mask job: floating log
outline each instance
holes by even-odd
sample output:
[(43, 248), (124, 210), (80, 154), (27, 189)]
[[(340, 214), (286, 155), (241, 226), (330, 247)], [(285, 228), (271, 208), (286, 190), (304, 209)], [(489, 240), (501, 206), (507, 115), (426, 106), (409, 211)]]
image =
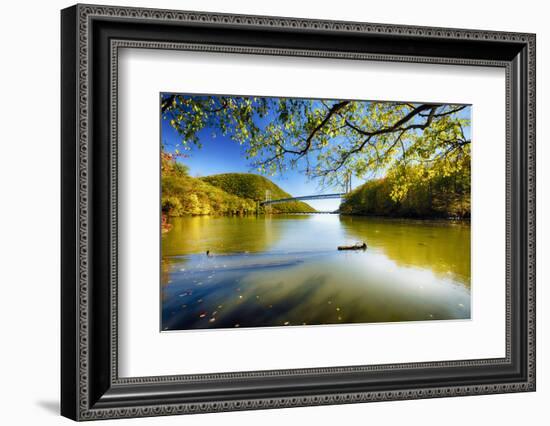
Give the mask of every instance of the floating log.
[(364, 242), (360, 243), (357, 243), (353, 245), (345, 246), (338, 246), (337, 249), (340, 250), (366, 250), (367, 248), (367, 244)]

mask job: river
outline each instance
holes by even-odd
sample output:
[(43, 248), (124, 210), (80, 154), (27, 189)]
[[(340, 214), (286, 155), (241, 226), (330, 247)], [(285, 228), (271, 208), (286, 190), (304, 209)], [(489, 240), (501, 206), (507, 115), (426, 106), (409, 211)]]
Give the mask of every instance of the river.
[[(207, 216), (171, 218), (172, 229), (162, 237), (161, 286), (162, 316), (161, 330), (335, 324), (433, 320), (470, 319), (470, 224), (456, 222), (385, 219), (325, 214), (236, 217), (213, 217)], [(363, 241), (369, 245), (366, 251), (337, 251), (337, 246)]]

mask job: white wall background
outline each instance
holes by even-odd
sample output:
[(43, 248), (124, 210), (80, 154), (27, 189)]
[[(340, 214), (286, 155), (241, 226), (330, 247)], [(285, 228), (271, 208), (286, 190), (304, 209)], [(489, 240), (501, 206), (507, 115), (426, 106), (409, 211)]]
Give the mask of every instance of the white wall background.
[[(59, 9), (73, 4), (67, 1), (53, 0), (48, 2), (28, 1), (3, 3), (0, 30), (0, 193), (2, 201), (0, 209), (0, 380), (1, 422), (6, 425), (33, 424), (48, 425), (69, 424), (68, 420), (58, 416), (59, 392), (59, 133)], [(537, 33), (538, 161), (538, 389), (536, 393), (348, 405), (146, 419), (108, 421), (101, 424), (181, 424), (206, 426), (215, 424), (268, 425), (314, 423), (324, 425), (352, 423), (426, 425), (460, 425), (487, 422), (502, 425), (515, 425), (527, 422), (536, 425), (548, 424), (550, 393), (550, 292), (546, 287), (550, 277), (550, 237), (548, 224), (544, 219), (550, 215), (550, 204), (545, 186), (550, 185), (550, 168), (544, 166), (550, 150), (546, 142), (550, 135), (545, 119), (550, 113), (548, 81), (550, 74), (550, 30), (545, 2), (539, 0), (497, 1), (462, 0), (455, 2), (394, 0), (390, 2), (362, 2), (350, 0), (281, 0), (265, 2), (250, 0), (151, 0), (115, 1), (103, 0), (102, 4), (112, 4), (151, 7), (406, 24), (533, 32)]]

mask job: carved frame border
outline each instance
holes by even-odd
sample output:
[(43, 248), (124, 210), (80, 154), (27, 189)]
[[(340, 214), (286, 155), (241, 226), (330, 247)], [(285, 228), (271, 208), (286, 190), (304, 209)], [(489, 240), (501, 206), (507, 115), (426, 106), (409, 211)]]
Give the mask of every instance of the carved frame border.
[[(77, 34), (77, 147), (76, 170), (78, 194), (76, 247), (77, 255), (77, 353), (76, 374), (77, 406), (74, 418), (81, 420), (253, 409), (438, 397), (526, 391), (535, 390), (535, 105), (535, 36), (530, 34), (378, 24), (240, 15), (103, 6), (77, 5), (76, 12), (78, 25)], [(89, 126), (89, 85), (90, 21), (97, 17), (131, 19), (143, 21), (164, 21), (234, 25), (268, 28), (296, 28), (316, 31), (385, 34), (404, 34), (429, 38), (480, 40), (497, 40), (525, 44), (527, 48), (527, 155), (528, 176), (527, 187), (527, 227), (528, 231), (527, 262), (528, 281), (527, 286), (527, 381), (475, 386), (455, 386), (370, 392), (336, 393), (297, 397), (282, 397), (191, 403), (170, 403), (138, 407), (94, 408), (90, 400), (89, 379), (89, 266)], [(161, 383), (286, 375), (299, 376), (312, 373), (329, 374), (351, 371), (368, 371), (417, 367), (464, 366), (506, 363), (510, 361), (510, 261), (510, 256), (511, 158), (509, 121), (510, 115), (511, 70), (508, 62), (449, 58), (384, 55), (287, 49), (221, 46), (133, 40), (111, 40), (111, 160), (111, 260), (111, 380), (113, 384), (138, 384)], [(285, 370), (207, 375), (119, 378), (117, 371), (117, 213), (116, 205), (117, 199), (116, 140), (118, 48), (144, 48), (211, 51), (247, 54), (290, 55), (386, 61), (439, 63), (504, 67), (506, 71), (507, 146), (506, 151), (507, 234), (506, 287), (506, 358), (425, 363), (343, 367), (332, 367), (317, 369)]]

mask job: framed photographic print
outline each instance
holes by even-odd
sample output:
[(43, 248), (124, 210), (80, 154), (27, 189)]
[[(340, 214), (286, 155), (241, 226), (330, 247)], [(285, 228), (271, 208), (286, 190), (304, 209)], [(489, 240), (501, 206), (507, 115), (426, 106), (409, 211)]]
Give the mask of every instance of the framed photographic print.
[(75, 420), (131, 417), (527, 391), (535, 390), (535, 35), (529, 34), (82, 5), (62, 10), (62, 414)]

